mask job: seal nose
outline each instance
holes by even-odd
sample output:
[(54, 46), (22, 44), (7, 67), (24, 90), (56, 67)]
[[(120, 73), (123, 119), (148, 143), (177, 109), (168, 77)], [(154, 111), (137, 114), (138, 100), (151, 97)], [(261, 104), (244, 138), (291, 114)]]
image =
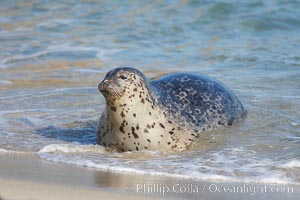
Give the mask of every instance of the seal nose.
[(108, 94), (109, 92), (109, 85), (111, 81), (110, 81), (106, 79), (102, 81), (98, 86), (98, 90), (103, 94)]

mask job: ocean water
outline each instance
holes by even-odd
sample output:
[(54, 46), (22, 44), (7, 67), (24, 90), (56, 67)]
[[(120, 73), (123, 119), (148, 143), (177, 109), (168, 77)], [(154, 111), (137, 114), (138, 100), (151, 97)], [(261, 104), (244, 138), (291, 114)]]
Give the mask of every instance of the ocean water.
[[(0, 7), (0, 154), (20, 153), (29, 154), (37, 154), (42, 159), (120, 173), (133, 173), (196, 179), (203, 180), (290, 184), (300, 184), (300, 13), (300, 2), (295, 0), (267, 0), (239, 1), (229, 0), (219, 1), (208, 0), (126, 1), (66, 0), (40, 1), (30, 0), (26, 1), (2, 0)], [(175, 154), (168, 154), (147, 151), (124, 153), (109, 152), (96, 144), (96, 133), (97, 121), (104, 107), (104, 97), (97, 91), (97, 86), (107, 71), (118, 66), (130, 66), (140, 69), (149, 77), (170, 72), (188, 71), (202, 73), (219, 79), (235, 92), (248, 111), (248, 115), (246, 119), (230, 128), (203, 134), (203, 142), (196, 148), (190, 151)]]

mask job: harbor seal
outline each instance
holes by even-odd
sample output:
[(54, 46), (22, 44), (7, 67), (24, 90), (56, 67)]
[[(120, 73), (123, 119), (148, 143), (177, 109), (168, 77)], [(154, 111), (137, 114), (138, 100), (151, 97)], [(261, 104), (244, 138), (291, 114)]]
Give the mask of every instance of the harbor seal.
[(222, 126), (229, 126), (245, 116), (246, 112), (242, 104), (232, 91), (219, 81), (210, 77), (195, 73), (174, 73), (161, 76), (159, 78), (152, 80), (147, 79), (143, 73), (133, 68), (124, 67), (114, 69), (108, 72), (103, 81), (99, 84), (98, 88), (105, 98), (106, 102), (105, 108), (99, 120), (97, 135), (98, 144), (112, 148), (122, 152), (127, 151), (152, 150), (165, 151), (183, 151), (195, 141), (199, 136), (203, 132), (212, 130)]

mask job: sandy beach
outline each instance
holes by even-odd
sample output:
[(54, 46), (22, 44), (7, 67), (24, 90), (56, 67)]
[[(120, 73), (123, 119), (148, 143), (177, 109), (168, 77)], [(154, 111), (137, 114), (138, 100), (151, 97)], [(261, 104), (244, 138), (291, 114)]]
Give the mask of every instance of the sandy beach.
[(29, 181), (12, 180), (0, 179), (1, 194), (2, 193), (1, 199), (25, 199), (23, 200), (30, 199), (71, 199), (75, 200), (80, 199), (100, 199), (98, 198), (107, 199), (150, 199), (154, 198), (148, 198), (139, 196), (139, 197), (131, 195), (125, 195), (118, 193), (104, 191), (93, 189), (81, 188), (72, 186), (74, 187), (64, 185), (56, 184), (50, 184), (33, 182)]
[[(42, 160), (33, 154), (6, 154), (0, 156), (0, 195), (3, 200), (12, 199), (97, 199), (152, 199), (254, 199), (298, 199), (300, 192), (300, 187), (295, 185), (260, 185), (240, 183), (216, 183), (191, 180), (184, 180), (165, 177), (136, 175), (132, 174), (125, 174), (106, 172), (102, 172), (98, 170), (51, 162)], [(241, 190), (233, 191), (234, 187)]]
[[(0, 155), (0, 200), (15, 199), (36, 199), (40, 200), (45, 199), (100, 199), (153, 199), (153, 198), (135, 194), (131, 194), (125, 189), (121, 188), (117, 189), (112, 186), (119, 182), (117, 179), (105, 179), (105, 173), (98, 173), (93, 170), (87, 169), (44, 161), (33, 155), (29, 154), (27, 155)], [(100, 182), (96, 182), (98, 178)]]

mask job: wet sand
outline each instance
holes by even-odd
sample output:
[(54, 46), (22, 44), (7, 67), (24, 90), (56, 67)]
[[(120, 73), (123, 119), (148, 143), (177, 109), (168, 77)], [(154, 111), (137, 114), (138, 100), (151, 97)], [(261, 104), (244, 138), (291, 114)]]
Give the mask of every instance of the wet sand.
[(72, 200), (83, 199), (117, 199), (127, 200), (132, 199), (154, 199), (152, 198), (148, 198), (139, 196), (127, 195), (122, 195), (124, 194), (93, 189), (76, 187), (71, 187), (67, 185), (41, 183), (39, 183), (29, 181), (11, 180), (0, 180), (1, 194), (0, 200), (13, 199), (18, 199), (22, 200), (31, 199), (41, 199), (39, 200), (48, 199), (68, 199)]
[[(5, 200), (10, 199), (79, 199), (87, 198), (90, 199), (152, 199), (249, 199), (298, 199), (300, 192), (300, 185), (260, 185), (240, 183), (217, 183), (192, 180), (185, 180), (159, 176), (124, 174), (108, 172), (104, 172), (97, 170), (46, 161), (39, 158), (34, 154), (5, 154), (0, 156), (0, 197)], [(237, 187), (244, 190), (233, 192), (232, 188)], [(276, 191), (278, 187), (283, 191)], [(254, 191), (254, 187), (260, 188)], [(273, 187), (274, 192), (269, 191)], [(267, 190), (261, 192), (262, 188)]]
[(98, 173), (94, 170), (54, 163), (39, 159), (36, 155), (32, 154), (19, 155), (12, 154), (10, 155), (0, 155), (0, 199), (36, 199), (40, 200), (47, 199), (70, 199), (74, 200), (79, 199), (120, 199), (124, 200), (129, 199), (153, 199), (155, 198), (140, 195), (128, 192), (126, 188), (122, 188), (122, 186), (118, 189), (113, 186), (119, 184), (119, 181), (111, 176), (105, 173)]

